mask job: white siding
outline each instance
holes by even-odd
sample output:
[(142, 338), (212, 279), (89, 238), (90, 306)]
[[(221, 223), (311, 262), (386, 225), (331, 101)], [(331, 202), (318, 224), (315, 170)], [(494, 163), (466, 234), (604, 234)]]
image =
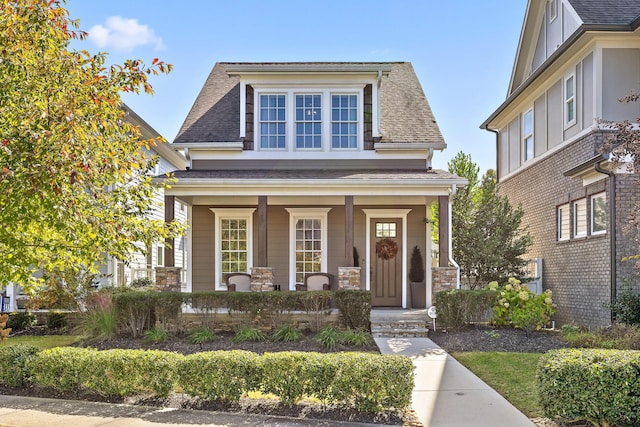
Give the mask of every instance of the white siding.
[(603, 97), (602, 102), (604, 119), (618, 121), (626, 119), (634, 122), (640, 114), (640, 103), (636, 102), (628, 103), (622, 103), (617, 100), (627, 95), (632, 90), (638, 92), (640, 89), (640, 80), (638, 76), (640, 72), (640, 49), (603, 49), (602, 62), (602, 89)]

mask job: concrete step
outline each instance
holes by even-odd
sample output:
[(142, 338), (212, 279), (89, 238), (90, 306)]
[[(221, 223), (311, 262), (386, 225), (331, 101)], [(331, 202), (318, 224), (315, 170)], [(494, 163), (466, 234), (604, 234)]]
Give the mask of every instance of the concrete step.
[(428, 337), (429, 328), (413, 328), (411, 329), (396, 329), (372, 330), (372, 336), (375, 337)]
[(429, 331), (427, 321), (420, 319), (410, 319), (406, 320), (392, 319), (384, 321), (379, 320), (371, 323), (371, 332), (374, 337), (426, 337)]
[(398, 320), (400, 321), (384, 322), (371, 322), (371, 329), (376, 328), (387, 329), (389, 328), (400, 329), (423, 328), (428, 326), (427, 322), (422, 320)]

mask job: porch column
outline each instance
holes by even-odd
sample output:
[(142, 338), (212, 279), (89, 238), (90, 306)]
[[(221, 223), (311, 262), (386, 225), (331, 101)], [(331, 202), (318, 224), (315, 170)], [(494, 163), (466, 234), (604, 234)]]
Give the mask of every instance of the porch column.
[[(164, 253), (164, 266), (169, 267), (175, 267), (175, 261), (174, 238), (168, 238), (165, 240)], [(172, 222), (175, 218), (175, 196), (170, 196), (164, 195), (164, 206), (165, 222), (168, 223)]]
[(449, 250), (449, 196), (438, 196), (439, 212), (439, 267), (448, 267), (450, 255)]
[(353, 196), (345, 196), (345, 260), (344, 267), (353, 267), (354, 265), (353, 251), (354, 245), (354, 228), (353, 205), (354, 200)]
[(257, 261), (257, 266), (265, 267), (268, 265), (267, 246), (267, 196), (258, 196), (258, 222)]

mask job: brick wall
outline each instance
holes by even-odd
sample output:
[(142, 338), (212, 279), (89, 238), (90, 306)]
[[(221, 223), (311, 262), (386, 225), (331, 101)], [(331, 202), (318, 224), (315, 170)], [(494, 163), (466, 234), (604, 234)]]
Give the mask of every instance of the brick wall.
[[(571, 322), (596, 327), (610, 324), (610, 312), (606, 306), (610, 301), (610, 242), (609, 234), (557, 242), (557, 206), (587, 197), (587, 213), (589, 218), (591, 208), (588, 196), (604, 191), (608, 192), (608, 178), (584, 187), (581, 179), (566, 177), (562, 173), (597, 155), (604, 138), (602, 132), (593, 132), (514, 176), (502, 181), (499, 186), (499, 192), (508, 196), (513, 206), (521, 204), (524, 210), (523, 224), (532, 234), (533, 244), (528, 254), (530, 258), (543, 257), (543, 288), (553, 290), (553, 298), (558, 308), (555, 316), (556, 324)], [(617, 177), (617, 223), (625, 222), (632, 201), (638, 199), (637, 185), (628, 177)], [(635, 245), (621, 235), (621, 227), (617, 227), (618, 251), (631, 250)], [(621, 283), (621, 275), (618, 274), (618, 287)]]

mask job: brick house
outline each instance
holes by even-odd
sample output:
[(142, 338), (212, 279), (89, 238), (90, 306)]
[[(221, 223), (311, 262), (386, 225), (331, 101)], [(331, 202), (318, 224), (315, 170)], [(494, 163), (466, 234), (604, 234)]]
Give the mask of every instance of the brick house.
[[(433, 269), (427, 268), (425, 304), (432, 303), (431, 292), (439, 286), (455, 286), (457, 269), (450, 267), (449, 233), (449, 195), (466, 180), (430, 166), (433, 154), (447, 148), (411, 63), (305, 63), (216, 63), (172, 145), (186, 154), (188, 170), (174, 172), (179, 181), (166, 192), (167, 201), (180, 200), (187, 205), (189, 260), (184, 288), (188, 291), (226, 290), (225, 275), (240, 271), (251, 274), (251, 290), (295, 290), (308, 273), (321, 272), (332, 274), (331, 288), (372, 289), (374, 306), (409, 307), (411, 295), (408, 280), (410, 250), (418, 245), (429, 267), (432, 252), (441, 254)], [(440, 248), (434, 248), (431, 239), (430, 208), (438, 202), (442, 214)]]
[(607, 306), (621, 290), (624, 282), (632, 277), (633, 265), (620, 260), (625, 256), (638, 253), (639, 249), (623, 229), (630, 211), (640, 197), (640, 190), (635, 175), (622, 170), (610, 172), (607, 163), (607, 155), (600, 152), (600, 147), (609, 135), (598, 119), (618, 121), (626, 119), (633, 121), (640, 116), (640, 103), (622, 104), (617, 100), (640, 87), (640, 1), (548, 0), (529, 0), (506, 99), (480, 127), (496, 134), (499, 189), (514, 205), (522, 204), (525, 214), (522, 222), (529, 228), (534, 240), (528, 256), (543, 259), (542, 279), (545, 289), (551, 289), (558, 308), (555, 320), (560, 323), (571, 322), (592, 326), (603, 326), (611, 323), (611, 313)]

